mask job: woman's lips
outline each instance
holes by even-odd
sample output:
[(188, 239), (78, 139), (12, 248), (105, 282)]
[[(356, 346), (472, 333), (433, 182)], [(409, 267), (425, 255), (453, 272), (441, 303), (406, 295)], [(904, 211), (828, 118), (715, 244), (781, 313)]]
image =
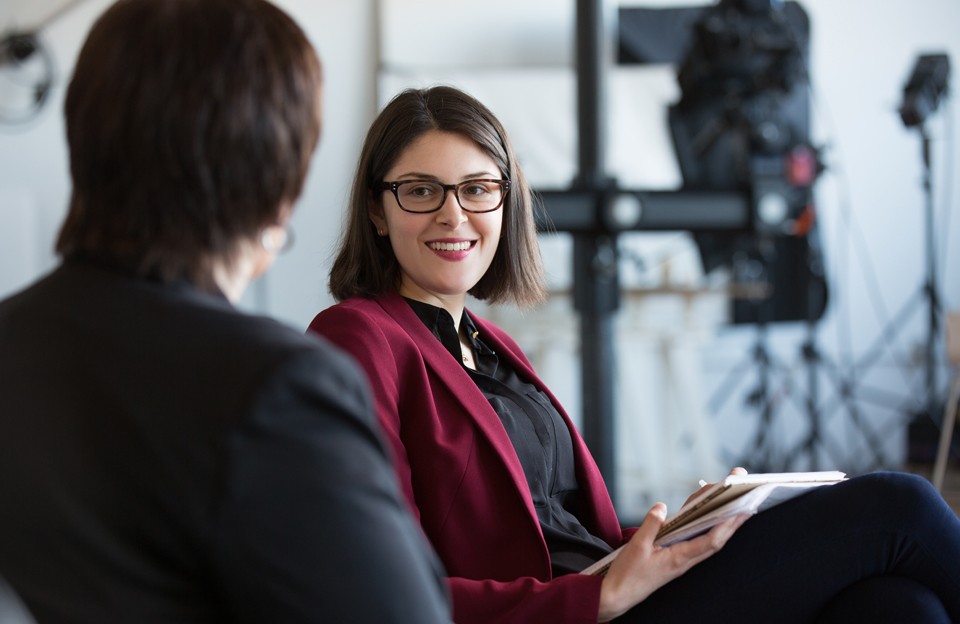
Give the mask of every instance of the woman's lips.
[(435, 254), (443, 259), (452, 260), (460, 260), (468, 256), (476, 244), (476, 241), (457, 240), (459, 241), (431, 241), (427, 243), (427, 247)]

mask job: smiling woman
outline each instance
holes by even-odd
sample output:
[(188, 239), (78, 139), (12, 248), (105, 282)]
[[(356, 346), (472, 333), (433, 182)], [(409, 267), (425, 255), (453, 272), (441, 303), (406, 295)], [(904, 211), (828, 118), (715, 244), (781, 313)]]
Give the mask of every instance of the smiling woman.
[[(309, 327), (352, 354), (368, 375), (382, 431), (391, 445), (397, 476), (409, 504), (446, 569), (457, 623), (644, 621), (750, 621), (810, 622), (825, 614), (837, 619), (866, 605), (883, 604), (880, 621), (904, 621), (903, 604), (910, 621), (940, 621), (960, 617), (960, 524), (926, 481), (892, 473), (858, 478), (789, 501), (741, 526), (745, 517), (730, 519), (701, 536), (660, 549), (653, 542), (667, 511), (661, 503), (653, 506), (640, 528), (623, 530), (596, 465), (570, 418), (540, 379), (518, 345), (503, 330), (465, 309), (467, 293), (492, 302), (535, 303), (543, 297), (543, 272), (535, 236), (532, 198), (503, 127), (484, 105), (459, 90), (437, 87), (402, 92), (378, 115), (367, 136), (355, 178), (346, 230), (330, 276), (330, 288), (339, 303), (317, 315)], [(624, 549), (603, 578), (579, 572), (622, 545)], [(815, 577), (818, 587), (795, 590)]]
[[(330, 276), (330, 291), (339, 302), (355, 296), (371, 298), (397, 291), (402, 283), (401, 267), (392, 245), (398, 241), (389, 228), (432, 222), (440, 243), (472, 244), (472, 240), (454, 240), (466, 229), (478, 228), (481, 218), (491, 217), (500, 223), (501, 233), (488, 268), (467, 291), (473, 296), (495, 303), (509, 301), (524, 307), (541, 302), (545, 295), (544, 277), (536, 234), (531, 193), (505, 130), (489, 110), (473, 98), (446, 86), (423, 91), (408, 91), (395, 98), (374, 121), (366, 137), (351, 194), (348, 221)], [(500, 200), (495, 206), (484, 202), (482, 210), (474, 209), (476, 195), (481, 189)], [(459, 231), (450, 234), (451, 224), (440, 225), (440, 220), (462, 219)], [(432, 146), (444, 150), (444, 156), (430, 153)], [(397, 219), (401, 215), (411, 218), (404, 223)], [(422, 203), (413, 200), (414, 195), (425, 198)], [(460, 209), (461, 215), (453, 214), (455, 207)]]

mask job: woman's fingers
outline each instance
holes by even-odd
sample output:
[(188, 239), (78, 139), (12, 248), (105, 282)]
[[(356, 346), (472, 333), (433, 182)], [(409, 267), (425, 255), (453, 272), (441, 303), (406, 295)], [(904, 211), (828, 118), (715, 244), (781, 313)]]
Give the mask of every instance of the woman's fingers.
[(658, 502), (648, 511), (643, 522), (637, 532), (643, 534), (642, 540), (652, 543), (663, 524), (667, 514), (667, 508), (664, 503)]
[(750, 516), (746, 514), (741, 514), (714, 526), (711, 530), (704, 534), (688, 540), (674, 544), (663, 550), (670, 551), (675, 555), (673, 562), (677, 566), (678, 576), (693, 566), (719, 551), (723, 547), (736, 531)]
[(600, 621), (607, 621), (619, 616), (643, 600), (656, 590), (720, 550), (748, 516), (743, 515), (732, 518), (714, 527), (704, 535), (666, 547), (655, 546), (654, 542), (666, 516), (666, 506), (658, 502), (647, 514), (642, 524), (611, 566), (601, 586), (600, 607)]

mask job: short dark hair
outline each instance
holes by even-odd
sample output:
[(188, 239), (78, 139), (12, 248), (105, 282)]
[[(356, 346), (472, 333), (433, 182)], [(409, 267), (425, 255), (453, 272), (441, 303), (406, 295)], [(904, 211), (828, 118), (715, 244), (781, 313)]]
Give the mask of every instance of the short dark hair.
[(277, 222), (282, 205), (292, 205), (300, 194), (320, 132), (322, 65), (303, 31), (287, 14), (265, 0), (118, 0), (95, 22), (82, 48), (64, 101), (73, 188), (68, 212), (55, 248), (64, 258), (78, 253), (110, 261), (139, 274), (150, 274), (166, 280), (185, 278), (204, 286), (212, 286), (212, 261), (231, 261), (240, 242), (255, 239), (263, 228)]
[(489, 269), (469, 293), (475, 297), (495, 303), (509, 300), (521, 306), (529, 306), (542, 301), (545, 295), (545, 280), (536, 231), (534, 211), (538, 209), (504, 128), (489, 109), (470, 95), (449, 86), (436, 86), (431, 88), (405, 90), (393, 98), (373, 122), (364, 142), (352, 188), (347, 220), (329, 278), (330, 293), (339, 301), (355, 295), (370, 298), (398, 289), (400, 282), (400, 268), (388, 239), (378, 236), (368, 214), (370, 201), (382, 202), (383, 193), (375, 189), (405, 149), (430, 129), (456, 133), (469, 138), (494, 160), (504, 177), (512, 181), (503, 209), (503, 232), (497, 251)]

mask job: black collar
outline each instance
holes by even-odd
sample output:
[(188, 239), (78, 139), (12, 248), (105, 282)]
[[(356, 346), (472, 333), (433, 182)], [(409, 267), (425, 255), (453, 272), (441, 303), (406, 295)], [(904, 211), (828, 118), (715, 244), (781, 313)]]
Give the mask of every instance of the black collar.
[[(431, 332), (455, 358), (459, 363), (462, 359), (462, 354), (459, 337), (452, 316), (446, 309), (416, 300), (404, 297), (412, 309)], [(467, 338), (478, 357), (484, 355), (494, 355), (493, 351), (480, 340), (479, 333), (473, 320), (464, 308), (460, 321), (460, 325), (463, 329)]]

